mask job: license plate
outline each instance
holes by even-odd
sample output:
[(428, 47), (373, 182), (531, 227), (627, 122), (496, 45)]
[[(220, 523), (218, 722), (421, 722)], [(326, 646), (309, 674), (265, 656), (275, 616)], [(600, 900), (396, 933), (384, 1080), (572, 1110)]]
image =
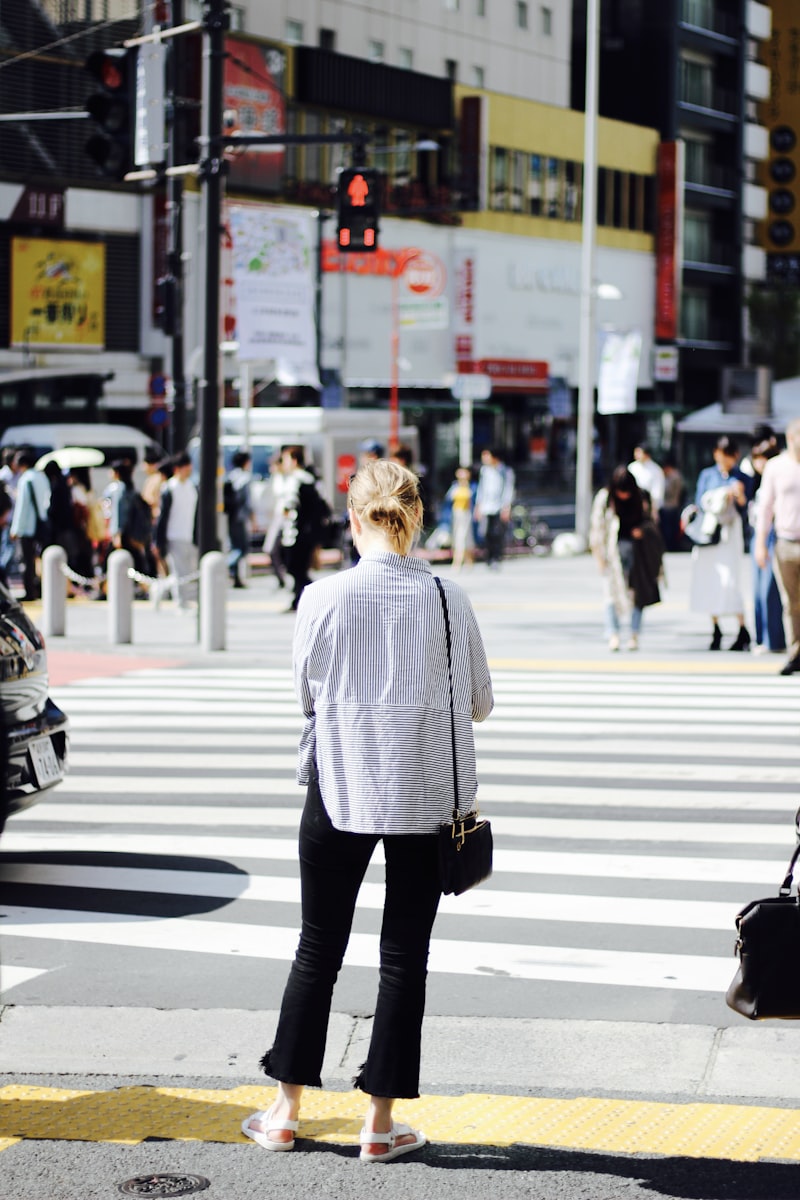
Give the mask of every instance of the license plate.
[(31, 757), (35, 775), (39, 787), (44, 787), (62, 780), (63, 772), (49, 737), (44, 737), (30, 744)]

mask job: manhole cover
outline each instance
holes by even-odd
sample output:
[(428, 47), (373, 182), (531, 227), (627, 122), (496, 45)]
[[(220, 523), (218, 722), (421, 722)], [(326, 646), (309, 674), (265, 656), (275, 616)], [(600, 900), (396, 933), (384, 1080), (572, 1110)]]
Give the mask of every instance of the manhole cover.
[(186, 1195), (204, 1190), (210, 1186), (210, 1181), (202, 1176), (181, 1174), (159, 1174), (135, 1177), (119, 1185), (118, 1189), (123, 1195), (151, 1197), (174, 1197)]

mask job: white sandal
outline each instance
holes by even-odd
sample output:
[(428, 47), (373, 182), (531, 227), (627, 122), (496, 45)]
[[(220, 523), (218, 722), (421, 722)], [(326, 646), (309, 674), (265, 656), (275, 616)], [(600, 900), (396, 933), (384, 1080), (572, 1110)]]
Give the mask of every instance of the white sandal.
[[(404, 1124), (393, 1124), (391, 1130), (387, 1133), (378, 1133), (362, 1128), (359, 1137), (362, 1147), (359, 1160), (369, 1162), (383, 1162), (390, 1161), (425, 1145), (427, 1140), (424, 1134)], [(388, 1148), (385, 1152), (378, 1154), (369, 1154), (362, 1148), (366, 1144), (386, 1144)], [(396, 1145), (398, 1137), (413, 1135), (415, 1141)]]
[[(288, 1141), (277, 1141), (270, 1138), (269, 1133), (276, 1131), (288, 1131), (294, 1133), (298, 1131), (299, 1121), (280, 1121), (272, 1119), (270, 1110), (255, 1112), (243, 1121), (241, 1127), (243, 1134), (265, 1149), (278, 1152), (291, 1151), (295, 1145), (295, 1138)], [(254, 1120), (266, 1121), (267, 1125), (266, 1130), (259, 1130), (252, 1128), (249, 1123)]]

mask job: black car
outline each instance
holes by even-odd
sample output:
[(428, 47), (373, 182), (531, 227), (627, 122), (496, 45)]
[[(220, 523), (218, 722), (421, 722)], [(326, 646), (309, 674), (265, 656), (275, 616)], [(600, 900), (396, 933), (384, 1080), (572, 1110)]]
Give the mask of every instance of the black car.
[(0, 719), (2, 723), (0, 734), (0, 781), (3, 785), (0, 801), (0, 831), (8, 816), (35, 803), (42, 792), (60, 782), (67, 770), (68, 754), (68, 719), (50, 698), (45, 645), (43, 637), (21, 606), (6, 588), (0, 585)]

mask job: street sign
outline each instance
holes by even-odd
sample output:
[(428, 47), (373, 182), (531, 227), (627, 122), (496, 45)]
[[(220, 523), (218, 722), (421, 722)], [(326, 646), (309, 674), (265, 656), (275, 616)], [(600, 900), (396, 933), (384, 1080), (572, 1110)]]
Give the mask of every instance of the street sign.
[(483, 401), (489, 399), (492, 393), (492, 381), (489, 375), (481, 374), (457, 374), (451, 388), (452, 395), (459, 400)]
[(679, 364), (679, 354), (678, 347), (674, 345), (655, 345), (654, 351), (653, 376), (656, 381), (669, 382), (674, 382), (678, 380)]

